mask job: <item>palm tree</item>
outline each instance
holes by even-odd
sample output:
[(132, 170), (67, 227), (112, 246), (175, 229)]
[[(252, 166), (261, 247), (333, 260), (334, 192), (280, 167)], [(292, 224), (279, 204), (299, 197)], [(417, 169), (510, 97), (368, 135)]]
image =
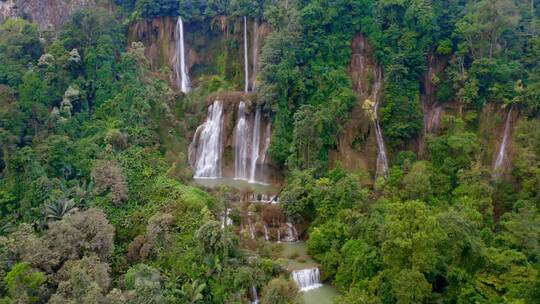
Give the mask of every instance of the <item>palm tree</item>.
[(206, 287), (206, 283), (200, 283), (199, 285), (199, 279), (192, 281), (192, 283), (188, 283), (184, 284), (181, 288), (181, 290), (176, 290), (176, 294), (177, 293), (186, 301), (188, 301), (186, 303), (192, 304), (199, 303), (203, 300), (204, 296), (203, 295), (203, 291)]
[(57, 200), (46, 205), (46, 220), (51, 221), (62, 220), (64, 216), (68, 215), (77, 211), (73, 199), (67, 199), (66, 197), (62, 197)]

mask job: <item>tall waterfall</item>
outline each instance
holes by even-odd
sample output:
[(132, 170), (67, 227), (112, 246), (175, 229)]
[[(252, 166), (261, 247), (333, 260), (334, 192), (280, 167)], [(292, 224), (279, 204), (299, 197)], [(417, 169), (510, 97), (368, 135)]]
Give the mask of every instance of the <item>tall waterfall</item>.
[(208, 109), (207, 121), (197, 129), (191, 148), (189, 149), (195, 152), (190, 153), (190, 157), (195, 157), (194, 164), (195, 178), (217, 178), (221, 177), (222, 140), (223, 118), (223, 106), (222, 102), (216, 100)]
[[(270, 125), (268, 124), (264, 128), (262, 122), (262, 112), (261, 107), (257, 106), (254, 117), (249, 118), (246, 112), (246, 105), (243, 101), (238, 104), (238, 110), (237, 121), (234, 132), (235, 170), (235, 179), (246, 180), (252, 183), (258, 183), (257, 178), (261, 176), (259, 168), (265, 168), (259, 165), (266, 163), (266, 154), (268, 149), (270, 137)], [(264, 143), (261, 145), (261, 139), (264, 135)]]
[(252, 134), (251, 153), (250, 161), (251, 159), (249, 182), (256, 182), (257, 162), (259, 158), (260, 154), (260, 146), (261, 112), (261, 108), (257, 106), (255, 117), (253, 130)]
[(292, 277), (298, 286), (301, 291), (306, 291), (318, 288), (322, 286), (320, 279), (320, 271), (316, 266), (315, 268), (311, 268), (294, 271), (292, 273)]
[(244, 25), (243, 29), (244, 41), (244, 58), (245, 86), (244, 91), (247, 92), (249, 91), (249, 77), (248, 56), (248, 50), (247, 29), (247, 18), (245, 15), (243, 18)]
[(493, 176), (497, 178), (500, 174), (501, 169), (507, 157), (507, 150), (508, 142), (511, 130), (511, 119), (513, 107), (511, 107), (507, 115), (506, 119), (502, 142), (499, 148), (498, 154), (493, 167)]
[(189, 92), (190, 88), (190, 83), (185, 57), (184, 34), (183, 23), (182, 19), (179, 15), (176, 25), (175, 34), (174, 32), (176, 49), (175, 60), (175, 68), (177, 83), (181, 91), (185, 93)]
[(249, 125), (246, 119), (245, 106), (245, 102), (241, 101), (239, 104), (238, 111), (237, 123), (235, 129), (234, 137), (235, 147), (235, 179), (248, 179), (248, 142), (247, 138), (249, 137)]
[(376, 172), (376, 177), (383, 176), (387, 174), (388, 168), (388, 162), (386, 149), (383, 136), (378, 117), (378, 112), (380, 103), (380, 99), (379, 95), (381, 87), (382, 79), (382, 71), (380, 66), (376, 72), (376, 80), (375, 80), (372, 94), (375, 103), (374, 107), (375, 115), (375, 122), (374, 120), (375, 128), (375, 132), (378, 151), (377, 157)]

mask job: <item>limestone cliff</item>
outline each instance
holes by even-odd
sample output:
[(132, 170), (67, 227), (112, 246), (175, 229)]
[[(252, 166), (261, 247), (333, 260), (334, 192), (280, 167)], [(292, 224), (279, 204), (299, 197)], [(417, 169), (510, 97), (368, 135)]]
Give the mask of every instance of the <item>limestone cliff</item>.
[[(223, 17), (203, 21), (195, 20), (184, 20), (184, 28), (185, 50), (187, 65), (193, 87), (197, 86), (201, 76), (218, 75), (233, 85), (235, 90), (242, 90), (244, 81), (244, 70), (243, 23), (241, 18), (230, 19)], [(174, 40), (176, 17), (164, 17), (151, 20), (140, 20), (131, 25), (129, 31), (129, 41), (141, 41), (146, 47), (145, 53), (149, 61), (152, 70), (166, 75), (172, 84), (176, 83), (173, 71), (176, 50)], [(251, 87), (256, 87), (256, 81), (254, 77), (258, 70), (258, 58), (264, 39), (270, 30), (269, 24), (249, 20), (247, 29), (248, 41), (249, 67)]]
[(73, 13), (78, 10), (86, 7), (95, 6), (100, 6), (112, 9), (108, 1), (102, 0), (0, 0), (0, 23), (6, 19), (12, 17), (22, 17), (27, 18), (38, 25), (43, 30), (52, 30), (60, 28), (69, 21)]
[(376, 168), (377, 152), (377, 147), (374, 127), (372, 123), (372, 119), (365, 109), (364, 105), (365, 101), (372, 98), (374, 91), (377, 71), (380, 70), (380, 65), (373, 59), (373, 50), (366, 37), (361, 34), (357, 34), (353, 39), (351, 43), (352, 54), (348, 69), (353, 85), (353, 89), (357, 92), (358, 100), (351, 112), (351, 117), (343, 127), (343, 130), (339, 136), (338, 150), (331, 153), (331, 160), (333, 163), (340, 162), (343, 168), (352, 171), (363, 169), (375, 172)]
[(421, 80), (421, 104), (424, 117), (424, 128), (422, 133), (418, 139), (417, 151), (420, 158), (424, 157), (426, 147), (426, 137), (431, 134), (436, 134), (439, 128), (441, 119), (445, 112), (451, 107), (453, 103), (443, 103), (437, 99), (437, 93), (440, 83), (445, 80), (445, 73), (444, 73), (447, 63), (447, 59), (440, 56), (434, 51), (428, 53), (426, 62), (427, 68)]

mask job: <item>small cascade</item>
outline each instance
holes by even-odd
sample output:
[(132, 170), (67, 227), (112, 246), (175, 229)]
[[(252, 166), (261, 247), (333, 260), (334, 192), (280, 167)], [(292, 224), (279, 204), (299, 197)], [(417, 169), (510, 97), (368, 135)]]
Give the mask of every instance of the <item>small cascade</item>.
[(221, 226), (222, 230), (226, 228), (225, 227), (232, 225), (233, 223), (232, 219), (229, 216), (229, 214), (232, 209), (228, 208), (222, 216), (221, 214)]
[(388, 168), (388, 163), (387, 154), (382, 131), (379, 121), (378, 117), (378, 113), (380, 102), (379, 94), (380, 92), (382, 81), (382, 71), (380, 67), (376, 70), (376, 79), (374, 85), (372, 94), (375, 105), (374, 104), (375, 119), (374, 123), (375, 125), (375, 129), (376, 139), (378, 151), (377, 157), (376, 172), (376, 178), (380, 176), (386, 175)]
[(259, 304), (260, 302), (260, 300), (259, 300), (256, 288), (253, 284), (250, 289), (250, 295), (252, 302), (250, 303), (255, 304)]
[(239, 104), (238, 113), (237, 123), (235, 129), (234, 135), (235, 149), (235, 179), (248, 179), (248, 141), (249, 127), (246, 119), (245, 106), (245, 102), (241, 101)]
[(296, 229), (292, 223), (288, 222), (286, 223), (287, 229), (287, 234), (283, 241), (289, 243), (294, 243), (298, 241), (298, 234)]
[(251, 158), (250, 173), (249, 182), (256, 182), (257, 164), (260, 154), (260, 140), (261, 118), (261, 109), (258, 105), (256, 111), (253, 130), (252, 134), (251, 151)]
[(253, 34), (252, 55), (252, 74), (251, 79), (252, 77), (251, 86), (251, 90), (254, 91), (256, 90), (256, 78), (258, 66), (258, 62), (259, 32), (259, 24), (257, 20), (255, 19), (253, 23)]
[(279, 228), (277, 231), (277, 243), (281, 243), (281, 234)]
[(266, 241), (270, 241), (269, 240), (268, 228), (266, 224), (263, 225), (264, 232), (264, 236)]
[(249, 218), (248, 221), (248, 226), (249, 232), (251, 239), (255, 239), (255, 229), (253, 224), (251, 220)]
[(271, 140), (271, 125), (272, 124), (268, 123), (266, 128), (264, 144), (263, 150), (261, 151), (262, 163), (266, 163), (268, 156), (268, 150), (270, 146)]
[(320, 280), (320, 271), (316, 266), (315, 268), (311, 268), (293, 271), (291, 276), (298, 286), (301, 291), (307, 291), (318, 288), (323, 286)]
[(184, 34), (183, 23), (183, 19), (179, 16), (178, 18), (174, 35), (175, 39), (176, 52), (175, 57), (175, 63), (174, 67), (176, 75), (177, 83), (180, 90), (185, 93), (189, 92), (190, 88), (190, 83), (185, 56)]
[(433, 115), (430, 124), (430, 128), (429, 132), (431, 133), (434, 132), (439, 129), (440, 122), (443, 110), (443, 107), (441, 106), (436, 106), (433, 111)]
[(194, 178), (217, 178), (221, 177), (222, 140), (223, 118), (223, 106), (222, 102), (216, 100), (208, 109), (208, 114), (206, 122), (197, 129), (193, 141), (190, 146), (190, 158), (194, 158), (189, 161), (193, 164), (194, 174)]
[(248, 197), (248, 201), (251, 203), (274, 203), (278, 201), (278, 198), (274, 198), (274, 196), (266, 194), (254, 194), (256, 193), (252, 194)]
[(511, 131), (511, 119), (513, 108), (512, 106), (507, 114), (503, 136), (503, 137), (493, 168), (493, 177), (499, 177), (500, 174), (505, 161), (507, 158), (507, 151), (508, 143)]
[(247, 29), (247, 18), (245, 15), (243, 18), (244, 26), (243, 26), (244, 46), (244, 62), (245, 82), (245, 86), (244, 91), (247, 92), (249, 91), (249, 77), (248, 56), (248, 50)]

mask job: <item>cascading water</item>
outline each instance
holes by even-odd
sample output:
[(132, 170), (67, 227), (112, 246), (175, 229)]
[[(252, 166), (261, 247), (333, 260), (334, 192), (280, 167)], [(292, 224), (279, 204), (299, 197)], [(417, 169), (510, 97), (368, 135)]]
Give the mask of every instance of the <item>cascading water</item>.
[(442, 106), (436, 106), (433, 110), (433, 115), (431, 120), (429, 124), (429, 132), (431, 133), (436, 131), (439, 127), (442, 114), (443, 108)]
[(225, 227), (232, 225), (233, 223), (232, 219), (229, 216), (229, 214), (232, 209), (228, 208), (222, 216), (221, 214), (221, 226), (222, 230), (226, 228)]
[(243, 18), (244, 25), (243, 29), (244, 43), (244, 62), (245, 82), (245, 86), (244, 91), (247, 92), (249, 91), (249, 77), (248, 56), (248, 50), (247, 29), (247, 18), (245, 15)]
[(252, 301), (251, 303), (253, 304), (257, 304), (260, 303), (257, 292), (256, 288), (253, 284), (250, 289), (250, 293)]
[(293, 271), (291, 276), (298, 286), (301, 291), (306, 291), (318, 288), (323, 286), (320, 280), (320, 273), (319, 269), (315, 267), (316, 268), (311, 268)]
[(265, 142), (261, 150), (261, 138), (263, 133), (261, 123), (262, 118), (261, 107), (257, 106), (255, 115), (250, 122), (246, 113), (246, 105), (243, 101), (238, 104), (238, 115), (234, 133), (235, 165), (235, 179), (245, 180), (251, 183), (261, 183), (256, 179), (261, 175), (258, 171), (259, 168), (264, 168), (264, 166), (259, 166), (258, 163), (264, 164), (266, 160), (266, 154), (269, 146), (270, 134), (269, 123), (267, 126), (265, 134)]
[(380, 176), (386, 175), (388, 168), (388, 162), (386, 149), (383, 136), (378, 117), (379, 103), (380, 105), (379, 95), (381, 87), (382, 79), (382, 71), (380, 67), (376, 70), (376, 77), (374, 85), (372, 94), (374, 101), (375, 122), (374, 120), (375, 128), (375, 132), (377, 145), (378, 149), (376, 169), (376, 178)]
[(266, 130), (265, 135), (264, 147), (260, 154), (261, 154), (262, 159), (262, 163), (266, 163), (267, 158), (268, 154), (268, 150), (270, 146), (271, 140), (271, 124), (269, 123), (268, 122)]
[(261, 108), (257, 106), (255, 117), (253, 130), (252, 134), (251, 151), (251, 155), (250, 159), (251, 161), (249, 182), (256, 182), (257, 164), (260, 154), (260, 142)]
[(255, 228), (251, 219), (251, 215), (252, 217), (253, 215), (250, 211), (248, 214), (248, 230), (251, 237), (251, 239), (255, 239)]
[(184, 36), (183, 21), (181, 17), (178, 18), (174, 35), (175, 37), (176, 50), (175, 59), (175, 68), (177, 83), (181, 91), (185, 93), (189, 92), (190, 88), (190, 82), (186, 64), (185, 53)]
[(245, 102), (241, 101), (239, 104), (238, 113), (237, 123), (235, 129), (234, 139), (235, 145), (235, 179), (248, 179), (248, 141), (249, 127), (246, 119), (245, 106)]
[(249, 202), (254, 203), (269, 203), (273, 202), (274, 197), (270, 195), (266, 194), (251, 194), (249, 197)]
[(195, 151), (190, 153), (190, 157), (195, 157), (195, 161), (189, 161), (194, 163), (194, 178), (217, 178), (221, 177), (222, 140), (223, 118), (223, 106), (222, 102), (216, 100), (208, 109), (208, 114), (206, 122), (198, 128), (190, 149)]
[(268, 228), (266, 224), (263, 225), (264, 232), (264, 236), (266, 241), (270, 241), (269, 240)]
[(507, 157), (507, 149), (511, 128), (511, 119), (513, 107), (511, 107), (507, 114), (503, 136), (502, 142), (499, 148), (498, 154), (493, 167), (493, 177), (497, 177), (500, 175), (502, 167)]
[(298, 241), (298, 234), (296, 229), (292, 223), (288, 222), (286, 223), (287, 229), (287, 234), (283, 241), (289, 243), (294, 243)]

